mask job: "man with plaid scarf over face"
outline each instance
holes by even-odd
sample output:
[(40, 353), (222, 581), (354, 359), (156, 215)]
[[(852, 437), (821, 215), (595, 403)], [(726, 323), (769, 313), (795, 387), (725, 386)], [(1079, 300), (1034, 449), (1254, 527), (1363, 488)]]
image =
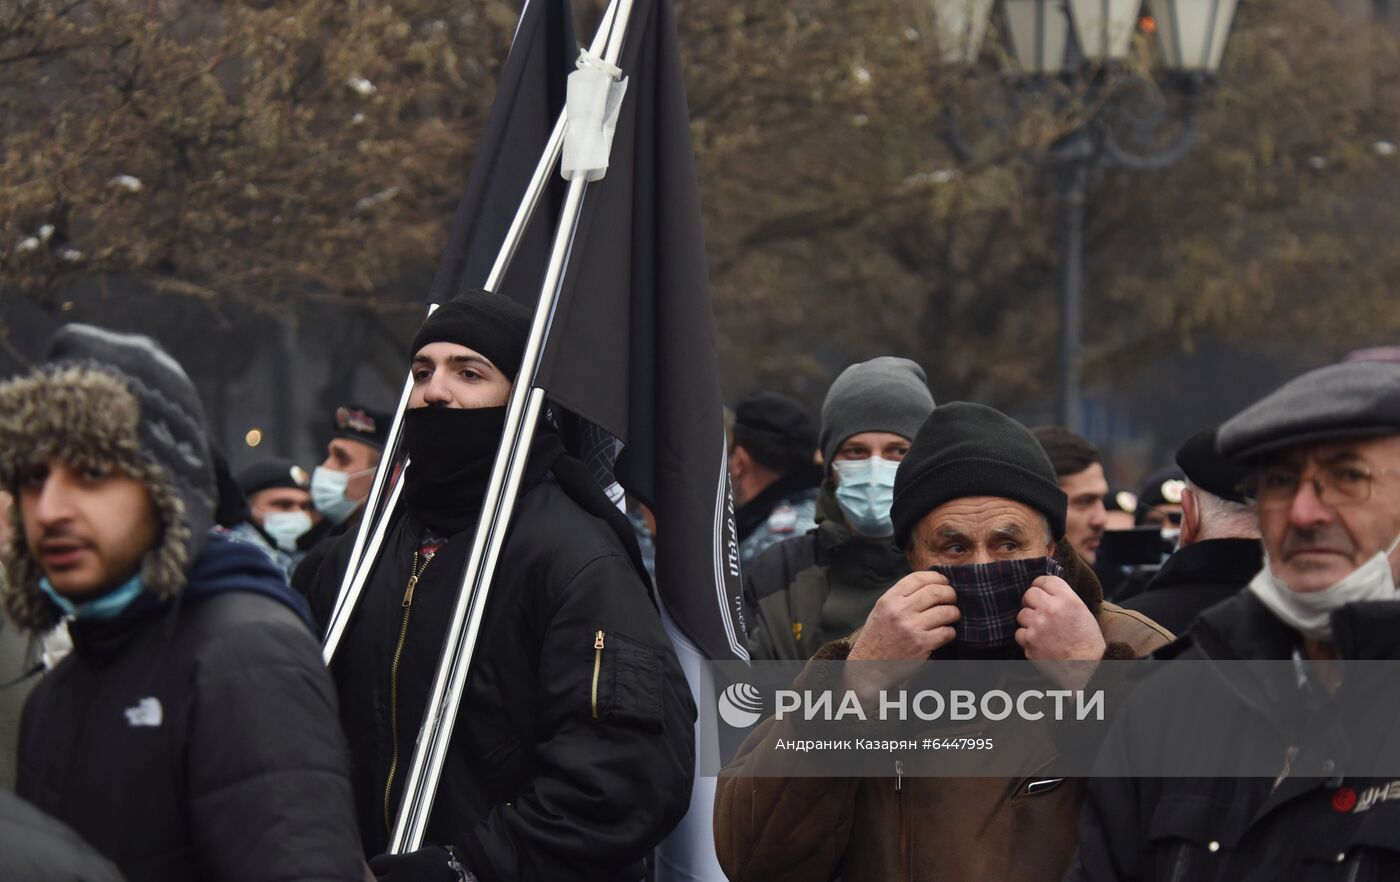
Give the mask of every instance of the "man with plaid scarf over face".
[[(1091, 664), (1060, 668), (1049, 663), (1138, 657), (1166, 643), (1172, 635), (1144, 617), (1103, 602), (1100, 585), (1064, 538), (1067, 501), (1046, 454), (1028, 429), (992, 408), (965, 402), (938, 406), (920, 428), (896, 476), (892, 511), (895, 542), (904, 552), (912, 571), (877, 602), (863, 629), (820, 650), (813, 661), (868, 660), (915, 663), (930, 659), (1030, 659), (1065, 688), (1081, 688)], [(720, 859), (731, 880), (823, 880), (838, 876), (847, 882), (896, 879), (925, 880), (1059, 880), (1072, 857), (1084, 782), (1075, 779), (907, 778), (902, 780), (761, 777), (758, 764), (777, 740), (792, 739), (793, 717), (761, 723), (720, 779), (715, 838)], [(897, 682), (848, 683), (856, 692), (875, 694)], [(880, 675), (892, 675), (898, 665), (884, 665)]]

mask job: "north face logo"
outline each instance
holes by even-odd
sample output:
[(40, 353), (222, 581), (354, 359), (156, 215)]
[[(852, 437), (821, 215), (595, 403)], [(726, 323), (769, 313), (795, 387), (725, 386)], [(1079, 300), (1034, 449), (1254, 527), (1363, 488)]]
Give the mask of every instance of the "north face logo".
[(142, 699), (134, 706), (125, 710), (124, 713), (131, 727), (157, 727), (161, 725), (163, 717), (162, 705), (156, 697), (148, 697)]

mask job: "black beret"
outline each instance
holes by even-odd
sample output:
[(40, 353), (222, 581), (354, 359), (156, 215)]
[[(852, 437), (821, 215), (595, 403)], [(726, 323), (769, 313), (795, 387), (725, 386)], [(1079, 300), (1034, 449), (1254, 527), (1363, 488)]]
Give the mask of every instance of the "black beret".
[(1355, 361), (1318, 369), (1294, 379), (1221, 425), (1218, 442), (1220, 452), (1228, 458), (1249, 464), (1263, 456), (1302, 444), (1400, 434), (1400, 364), (1378, 361)]
[(1156, 506), (1166, 504), (1181, 504), (1181, 491), (1184, 487), (1185, 475), (1181, 468), (1174, 466), (1168, 466), (1150, 474), (1144, 481), (1137, 494), (1136, 517), (1140, 525), (1148, 510)]
[(386, 443), (390, 426), (390, 416), (385, 413), (357, 405), (342, 405), (335, 410), (332, 437), (341, 438), (360, 442), (382, 451)]
[(309, 477), (306, 471), (291, 461), (283, 459), (269, 459), (255, 463), (238, 474), (237, 482), (244, 495), (249, 497), (260, 491), (275, 488), (282, 488), (306, 490), (309, 486)]
[(1218, 427), (1212, 426), (1195, 434), (1180, 446), (1176, 453), (1176, 462), (1189, 480), (1198, 487), (1215, 496), (1238, 503), (1246, 502), (1240, 487), (1250, 477), (1250, 471), (1232, 462), (1219, 453), (1217, 445)]
[(754, 433), (778, 443), (810, 453), (817, 448), (818, 425), (814, 414), (797, 400), (781, 394), (772, 392), (758, 392), (740, 399), (734, 407), (735, 419), (735, 428)]
[(915, 523), (945, 502), (972, 496), (1002, 497), (1022, 503), (1046, 516), (1055, 541), (1064, 536), (1068, 497), (1060, 487), (1049, 457), (1031, 431), (1000, 411), (975, 403), (954, 402), (936, 407), (920, 427), (896, 475), (891, 515), (896, 546), (904, 548)]

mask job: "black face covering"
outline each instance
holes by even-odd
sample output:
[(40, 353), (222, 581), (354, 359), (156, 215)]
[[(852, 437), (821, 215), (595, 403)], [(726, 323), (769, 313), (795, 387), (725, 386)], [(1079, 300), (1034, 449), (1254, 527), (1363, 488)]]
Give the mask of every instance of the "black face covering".
[(411, 514), (441, 536), (450, 536), (474, 524), (478, 518), (494, 459), (504, 428), (506, 406), (466, 409), (440, 407), (426, 407), (408, 410), (405, 415), (403, 433), (411, 464), (405, 473), (405, 495)]

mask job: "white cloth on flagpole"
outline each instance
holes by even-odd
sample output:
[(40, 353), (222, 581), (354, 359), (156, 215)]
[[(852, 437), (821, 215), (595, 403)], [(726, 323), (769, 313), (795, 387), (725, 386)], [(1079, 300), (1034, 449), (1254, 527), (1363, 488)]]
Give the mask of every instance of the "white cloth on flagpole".
[[(727, 882), (727, 877), (720, 866), (715, 852), (713, 823), (717, 778), (697, 775), (693, 783), (689, 809), (679, 825), (656, 849), (655, 882)], [(698, 707), (715, 707), (717, 700), (714, 679), (701, 652), (680, 630), (662, 606), (661, 614), (664, 627), (671, 640)], [(712, 732), (708, 736), (700, 729), (707, 716), (713, 724), (714, 716), (700, 713), (696, 723), (697, 768), (718, 768), (718, 740)]]
[(566, 103), (567, 122), (562, 153), (561, 174), (567, 180), (582, 176), (590, 183), (603, 178), (608, 168), (613, 138), (628, 80), (621, 77), (621, 69), (586, 50), (581, 50), (575, 71), (568, 76)]

